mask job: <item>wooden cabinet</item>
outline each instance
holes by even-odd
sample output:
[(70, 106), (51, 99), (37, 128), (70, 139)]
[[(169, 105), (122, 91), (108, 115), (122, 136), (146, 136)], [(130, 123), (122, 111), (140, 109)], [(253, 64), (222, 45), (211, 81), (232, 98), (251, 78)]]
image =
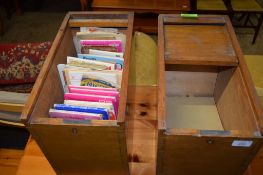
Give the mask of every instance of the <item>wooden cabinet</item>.
[(145, 0), (140, 1), (130, 0), (93, 0), (91, 4), (91, 6), (92, 10), (97, 11), (132, 11), (135, 13), (134, 24), (134, 29), (137, 31), (141, 31), (146, 33), (150, 33), (157, 34), (158, 22), (158, 15), (160, 14), (171, 13), (173, 14), (178, 13), (185, 13), (189, 12), (192, 8), (191, 5), (192, 5), (190, 0)]
[[(178, 15), (159, 15), (158, 34), (159, 60), (158, 69), (158, 87), (129, 87), (129, 99), (127, 103), (127, 94), (129, 70), (129, 65), (133, 27), (133, 13), (123, 12), (70, 12), (66, 16), (60, 28), (27, 103), (22, 114), (22, 120), (26, 123), (28, 128), (57, 174), (139, 174), (155, 174), (155, 164), (156, 166), (156, 174), (170, 175), (231, 175), (242, 174), (262, 144), (262, 123), (260, 119), (262, 111), (256, 97), (256, 93), (230, 22), (226, 16), (201, 16), (197, 18), (183, 18)], [(121, 86), (119, 112), (117, 121), (99, 121), (73, 122), (68, 120), (49, 118), (48, 111), (55, 103), (62, 103), (64, 93), (60, 85), (57, 64), (66, 63), (66, 56), (76, 56), (75, 49), (72, 38), (81, 26), (106, 27), (117, 28), (126, 35), (125, 60)], [(157, 107), (158, 127), (156, 129), (156, 109)], [(128, 164), (128, 158), (130, 162), (130, 172)], [(155, 161), (157, 150), (157, 163)], [(128, 103), (129, 107), (126, 113), (127, 105)]]
[[(88, 171), (91, 174), (129, 174), (128, 160), (126, 144), (126, 122), (125, 117), (129, 67), (130, 51), (133, 27), (133, 13), (117, 12), (69, 12), (66, 16), (61, 26), (55, 39), (28, 101), (22, 114), (22, 120), (26, 123), (28, 128), (57, 174), (87, 174)], [(75, 48), (72, 40), (74, 35), (78, 31), (80, 26), (105, 27), (117, 28), (126, 35), (126, 43), (124, 57), (124, 68), (122, 78), (120, 94), (120, 102), (118, 111), (118, 121), (105, 120), (101, 121), (73, 122), (68, 120), (49, 118), (48, 110), (56, 103), (62, 103), (64, 92), (60, 84), (59, 75), (57, 69), (57, 64), (66, 63), (66, 56), (76, 56)]]
[(262, 137), (260, 133), (260, 119), (262, 112), (259, 107), (254, 88), (235, 35), (228, 17), (222, 16), (200, 16), (197, 18), (183, 18), (178, 15), (159, 15), (158, 44), (159, 49), (158, 92), (158, 139), (157, 162), (157, 174), (168, 175), (212, 175), (233, 175), (242, 174), (262, 144)]

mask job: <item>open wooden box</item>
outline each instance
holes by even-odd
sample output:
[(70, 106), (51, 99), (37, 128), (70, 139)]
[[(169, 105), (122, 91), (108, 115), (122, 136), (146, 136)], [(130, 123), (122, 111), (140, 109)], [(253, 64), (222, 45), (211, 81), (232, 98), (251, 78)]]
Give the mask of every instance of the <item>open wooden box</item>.
[[(130, 51), (133, 28), (133, 13), (119, 12), (69, 12), (66, 16), (61, 26), (55, 39), (28, 101), (22, 114), (22, 120), (27, 124), (28, 128), (57, 174), (129, 174), (128, 160), (126, 144), (126, 138), (125, 117), (127, 93), (129, 67)], [(117, 121), (97, 121), (75, 122), (61, 119), (49, 118), (48, 110), (56, 103), (62, 103), (64, 93), (60, 84), (59, 75), (57, 69), (57, 64), (66, 63), (66, 56), (77, 56), (73, 42), (73, 37), (78, 30), (80, 26), (99, 27), (106, 27), (117, 28), (126, 35), (126, 43), (124, 57), (125, 59), (121, 85), (119, 111)]]
[(258, 101), (240, 49), (228, 17), (220, 16), (201, 16), (197, 18), (183, 18), (178, 15), (159, 15), (158, 45), (159, 49), (158, 108), (158, 129), (157, 174), (168, 175), (212, 175), (233, 175), (242, 174), (262, 144), (262, 137), (260, 133), (260, 125), (259, 121), (262, 116), (262, 112), (259, 108)]

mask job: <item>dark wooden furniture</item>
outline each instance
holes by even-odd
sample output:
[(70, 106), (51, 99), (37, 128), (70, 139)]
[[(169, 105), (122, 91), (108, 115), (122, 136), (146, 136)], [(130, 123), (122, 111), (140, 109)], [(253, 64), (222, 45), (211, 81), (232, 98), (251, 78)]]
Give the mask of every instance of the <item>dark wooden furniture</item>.
[[(58, 174), (82, 174), (86, 172), (92, 173), (109, 174), (129, 174), (128, 159), (126, 141), (126, 121), (125, 117), (129, 68), (130, 51), (133, 27), (133, 13), (121, 12), (73, 12), (67, 14), (60, 28), (34, 86), (28, 101), (25, 106), (21, 118), (26, 124), (30, 132), (36, 140), (52, 166)], [(76, 51), (73, 42), (73, 37), (76, 32), (80, 30), (79, 26), (108, 27), (119, 28), (126, 36), (126, 41), (124, 59), (125, 59), (121, 85), (119, 106), (118, 113), (118, 121), (107, 120), (78, 123), (68, 121), (61, 119), (49, 118), (48, 111), (55, 103), (63, 103), (64, 90), (61, 87), (57, 67), (58, 64), (66, 63), (67, 56), (76, 56)]]
[(262, 145), (262, 137), (260, 132), (262, 112), (254, 87), (229, 18), (224, 16), (204, 16), (200, 15), (199, 18), (183, 18), (177, 15), (159, 15), (159, 22), (158, 40), (159, 50), (158, 108), (158, 123), (159, 127), (158, 140), (157, 167), (157, 174), (168, 175), (200, 174), (205, 175), (217, 175), (224, 174), (228, 175), (241, 174), (245, 171), (249, 163)]
[(250, 28), (254, 29), (254, 33), (253, 37), (252, 44), (254, 44), (258, 35), (261, 26), (263, 21), (263, 7), (255, 0), (209, 0), (211, 1), (203, 0), (192, 0), (191, 3), (191, 7), (194, 8), (190, 11), (200, 14), (224, 14), (229, 16), (234, 26), (235, 27), (246, 28)]
[(159, 14), (164, 13), (182, 13), (182, 12), (186, 13), (190, 11), (191, 9), (191, 5), (190, 0), (145, 0), (147, 1), (139, 0), (92, 0), (91, 5), (92, 10), (97, 11), (132, 11), (135, 13), (134, 26), (134, 30), (140, 31), (148, 33), (157, 33), (157, 29), (158, 21), (157, 19)]
[(228, 15), (230, 11), (229, 10), (228, 4), (227, 1), (229, 0), (209, 0), (211, 1), (203, 0), (192, 0), (191, 2), (192, 12), (194, 12), (198, 14), (221, 14)]
[(253, 44), (255, 43), (263, 21), (263, 7), (256, 1), (258, 0), (242, 0), (244, 1), (236, 0), (230, 0), (231, 14), (232, 21), (236, 20), (240, 21), (237, 23), (236, 21), (234, 24), (235, 27), (247, 28), (251, 28), (255, 31), (254, 32), (252, 43)]

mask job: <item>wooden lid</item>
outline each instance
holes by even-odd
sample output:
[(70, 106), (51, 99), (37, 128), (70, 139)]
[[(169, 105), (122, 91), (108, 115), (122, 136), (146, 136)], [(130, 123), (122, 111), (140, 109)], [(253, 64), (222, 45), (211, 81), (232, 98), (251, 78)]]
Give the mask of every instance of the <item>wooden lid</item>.
[(201, 16), (197, 18), (183, 18), (178, 15), (163, 15), (163, 34), (161, 33), (159, 37), (164, 37), (164, 55), (166, 64), (180, 64), (203, 65), (230, 66), (234, 66), (238, 64), (238, 60), (232, 43), (232, 37), (229, 33), (229, 29), (230, 25), (225, 16)]

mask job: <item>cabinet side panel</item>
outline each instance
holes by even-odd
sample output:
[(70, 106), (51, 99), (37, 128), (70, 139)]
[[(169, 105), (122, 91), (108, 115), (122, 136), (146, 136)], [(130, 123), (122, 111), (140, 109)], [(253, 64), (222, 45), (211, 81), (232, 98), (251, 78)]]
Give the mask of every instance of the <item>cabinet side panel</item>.
[(55, 169), (57, 174), (95, 174), (97, 175), (110, 174), (114, 175), (119, 174), (129, 174), (125, 136), (124, 128), (122, 126), (110, 127), (97, 127), (77, 126), (63, 125), (65, 126), (57, 125), (50, 125), (32, 124), (30, 126), (30, 130), (43, 152), (54, 169)]
[(223, 125), (226, 130), (234, 130), (247, 131), (254, 132), (259, 131), (255, 117), (254, 111), (251, 104), (241, 73), (239, 67), (235, 68), (229, 69), (219, 72), (217, 80), (214, 94), (215, 100), (219, 114)]
[[(53, 42), (52, 47), (51, 47), (47, 57), (43, 65), (36, 81), (25, 106), (21, 115), (21, 120), (26, 123), (28, 121), (31, 114), (34, 108), (34, 106), (41, 92), (42, 86), (43, 88), (44, 82), (45, 80), (49, 70), (52, 65), (54, 58), (58, 51), (58, 49), (62, 42), (64, 45), (66, 42), (71, 41), (71, 42), (73, 41), (68, 39), (70, 39), (69, 34), (69, 30), (67, 27), (68, 20), (70, 16), (67, 14), (62, 23), (54, 41)], [(72, 49), (67, 50), (72, 52)], [(64, 53), (67, 54), (68, 52)], [(66, 38), (65, 36), (66, 33)], [(59, 58), (62, 59), (64, 58)]]
[(236, 147), (232, 146), (233, 141), (238, 138), (210, 137), (206, 137), (171, 135), (167, 135), (159, 133), (158, 154), (158, 159), (157, 174), (161, 175), (212, 175), (210, 174), (217, 175), (234, 175), (242, 174), (246, 169), (251, 159), (256, 153), (260, 146), (260, 141), (257, 139), (247, 139), (254, 142), (250, 147)]
[(66, 59), (68, 55), (76, 55), (75, 47), (74, 46), (71, 33), (71, 30), (68, 26), (61, 42), (57, 47), (59, 48), (55, 54), (53, 59), (52, 64), (49, 70), (47, 70), (48, 72), (46, 79), (42, 81), (44, 81), (43, 86), (40, 92), (39, 97), (36, 102), (35, 107), (32, 113), (33, 118), (34, 117), (43, 117), (48, 116), (48, 112), (51, 107), (52, 107), (54, 103), (61, 103), (63, 99), (63, 93), (64, 95), (63, 89), (61, 85), (57, 67), (58, 64), (64, 64), (66, 63)]

